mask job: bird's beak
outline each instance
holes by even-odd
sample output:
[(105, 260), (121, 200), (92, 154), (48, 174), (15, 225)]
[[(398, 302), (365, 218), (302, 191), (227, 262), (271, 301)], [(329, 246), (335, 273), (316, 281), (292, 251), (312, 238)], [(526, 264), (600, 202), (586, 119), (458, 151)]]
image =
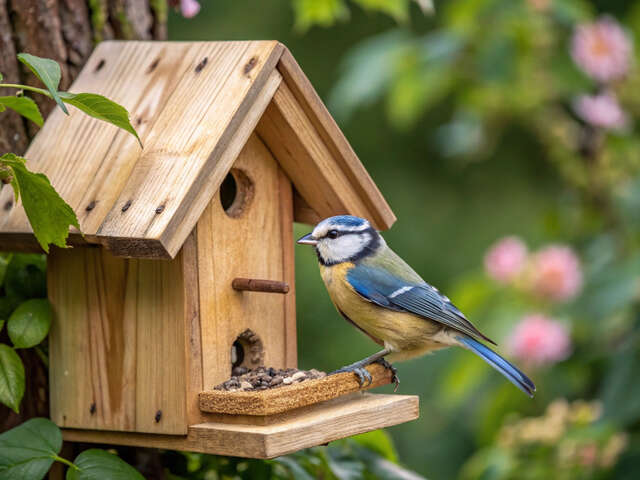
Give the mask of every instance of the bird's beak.
[(300, 238), (297, 242), (298, 244), (311, 245), (317, 245), (318, 241), (314, 239), (311, 233), (308, 234)]

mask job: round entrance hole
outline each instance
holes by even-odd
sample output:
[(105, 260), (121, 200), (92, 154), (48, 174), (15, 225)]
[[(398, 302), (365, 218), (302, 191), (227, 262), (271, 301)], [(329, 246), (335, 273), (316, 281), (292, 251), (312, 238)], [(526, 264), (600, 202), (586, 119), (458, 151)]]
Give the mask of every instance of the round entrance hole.
[(227, 175), (223, 181), (219, 189), (221, 205), (227, 215), (233, 218), (237, 218), (247, 209), (254, 195), (254, 188), (253, 183), (247, 175), (242, 170), (233, 168)]
[(264, 348), (261, 339), (252, 330), (248, 329), (239, 335), (233, 343), (231, 349), (231, 362), (232, 372), (235, 367), (245, 367), (249, 369), (253, 369), (264, 364)]

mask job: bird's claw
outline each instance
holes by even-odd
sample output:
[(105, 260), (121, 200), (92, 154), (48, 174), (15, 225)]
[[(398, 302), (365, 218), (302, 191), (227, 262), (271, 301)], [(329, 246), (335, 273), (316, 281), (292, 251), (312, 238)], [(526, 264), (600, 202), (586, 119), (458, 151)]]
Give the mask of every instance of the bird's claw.
[(355, 374), (358, 378), (360, 388), (367, 387), (372, 384), (373, 380), (372, 376), (365, 367), (355, 366), (347, 366), (330, 373), (330, 375), (347, 372), (351, 372)]
[(392, 376), (391, 381), (395, 384), (394, 389), (394, 393), (396, 392), (399, 386), (400, 382), (397, 372), (397, 369), (391, 364), (383, 358), (381, 358), (377, 360), (373, 363), (377, 363), (381, 365), (392, 372)]

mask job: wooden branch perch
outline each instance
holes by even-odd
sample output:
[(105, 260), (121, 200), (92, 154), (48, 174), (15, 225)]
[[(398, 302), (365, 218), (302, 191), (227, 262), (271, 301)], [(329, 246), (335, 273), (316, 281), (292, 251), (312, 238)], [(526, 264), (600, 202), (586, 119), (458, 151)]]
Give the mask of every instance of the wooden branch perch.
[(242, 278), (235, 278), (232, 282), (232, 288), (238, 291), (248, 291), (274, 293), (287, 294), (290, 289), (289, 285), (285, 282), (270, 280)]

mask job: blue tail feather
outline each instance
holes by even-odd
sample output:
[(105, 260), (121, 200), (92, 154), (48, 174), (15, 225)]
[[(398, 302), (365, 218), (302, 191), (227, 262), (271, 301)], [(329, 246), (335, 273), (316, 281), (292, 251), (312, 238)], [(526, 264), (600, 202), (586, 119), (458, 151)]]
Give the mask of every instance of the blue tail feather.
[(523, 373), (517, 368), (495, 352), (476, 340), (466, 336), (458, 336), (457, 339), (466, 347), (471, 351), (479, 356), (495, 369), (508, 379), (512, 383), (527, 395), (533, 398), (533, 393), (536, 389), (534, 383)]

